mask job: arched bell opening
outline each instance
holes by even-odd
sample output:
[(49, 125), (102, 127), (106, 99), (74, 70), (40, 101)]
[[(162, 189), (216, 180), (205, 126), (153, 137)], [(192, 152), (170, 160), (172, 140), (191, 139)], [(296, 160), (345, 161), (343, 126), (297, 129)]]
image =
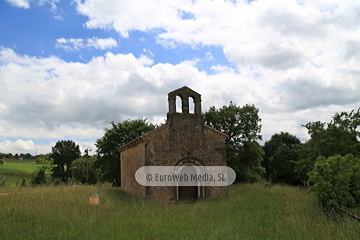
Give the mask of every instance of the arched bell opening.
[(193, 97), (189, 97), (189, 101), (188, 99), (189, 105), (189, 113), (194, 114), (195, 112), (195, 101)]
[(182, 113), (182, 100), (180, 96), (176, 96), (176, 102), (175, 100), (176, 108), (176, 112), (178, 113)]

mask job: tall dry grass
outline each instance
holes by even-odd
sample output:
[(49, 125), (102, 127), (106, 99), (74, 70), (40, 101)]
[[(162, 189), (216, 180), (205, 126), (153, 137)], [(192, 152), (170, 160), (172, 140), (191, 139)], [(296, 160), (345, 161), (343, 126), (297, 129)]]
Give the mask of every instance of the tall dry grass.
[[(325, 215), (316, 203), (313, 195), (305, 192), (301, 192), (296, 188), (284, 186), (277, 186), (264, 189), (264, 185), (251, 184), (230, 186), (228, 198), (200, 201), (193, 204), (157, 203), (139, 200), (123, 193), (120, 189), (103, 186), (87, 186), (17, 187), (10, 187), (0, 188), (0, 239), (359, 239), (360, 225), (357, 221), (350, 218), (334, 218)], [(100, 205), (89, 205), (89, 197), (94, 193), (98, 193), (100, 197)]]

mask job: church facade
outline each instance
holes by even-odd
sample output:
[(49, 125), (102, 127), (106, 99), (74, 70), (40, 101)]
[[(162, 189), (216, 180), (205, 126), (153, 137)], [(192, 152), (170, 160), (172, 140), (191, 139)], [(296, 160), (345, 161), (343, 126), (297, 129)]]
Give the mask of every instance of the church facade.
[[(135, 174), (138, 169), (144, 166), (226, 166), (225, 147), (225, 140), (228, 136), (220, 132), (213, 128), (204, 124), (204, 120), (201, 108), (201, 95), (187, 87), (184, 87), (168, 93), (168, 102), (169, 110), (167, 114), (167, 120), (165, 124), (145, 134), (125, 145), (119, 148), (121, 165), (121, 185), (122, 190), (130, 194), (143, 198), (152, 199), (156, 201), (193, 200), (226, 196), (228, 192), (227, 186), (201, 186), (200, 182), (197, 186), (144, 186), (139, 184), (135, 179)], [(176, 97), (180, 97), (181, 101), (181, 112), (176, 112)], [(193, 113), (189, 113), (189, 100), (194, 102), (194, 109)]]

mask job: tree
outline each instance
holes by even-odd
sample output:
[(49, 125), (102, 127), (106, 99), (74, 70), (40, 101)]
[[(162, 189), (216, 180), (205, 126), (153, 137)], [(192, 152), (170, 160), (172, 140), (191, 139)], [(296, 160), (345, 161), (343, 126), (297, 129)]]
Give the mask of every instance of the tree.
[(300, 177), (294, 173), (294, 161), (299, 160), (299, 147), (301, 143), (299, 138), (286, 132), (281, 132), (271, 136), (269, 140), (265, 142), (264, 147), (264, 152), (265, 152), (263, 164), (266, 170), (266, 174), (268, 179), (275, 183), (300, 184)]
[(209, 111), (205, 112), (204, 116), (206, 124), (228, 135), (230, 137), (225, 141), (231, 145), (237, 145), (246, 142), (257, 140), (262, 140), (262, 136), (260, 135), (261, 127), (259, 123), (261, 120), (258, 114), (259, 110), (253, 105), (246, 105), (242, 107), (238, 106), (234, 103), (230, 102), (229, 106), (224, 106), (218, 110), (214, 106), (210, 107)]
[(261, 140), (262, 136), (260, 135), (261, 127), (259, 123), (261, 120), (258, 114), (259, 110), (253, 105), (246, 105), (242, 107), (230, 102), (229, 106), (224, 106), (218, 110), (213, 106), (204, 114), (205, 122), (208, 125), (230, 136), (225, 140), (227, 162), (229, 167), (233, 168), (237, 175), (237, 181), (256, 181), (264, 171), (260, 164), (264, 152), (256, 140)]
[(54, 167), (53, 162), (50, 157), (50, 154), (45, 154), (47, 155), (42, 155), (36, 160), (36, 164), (33, 171), (32, 176), (31, 184), (36, 185), (41, 184), (45, 184), (49, 182), (50, 180), (50, 175), (53, 168)]
[(311, 139), (304, 144), (300, 151), (300, 160), (295, 165), (295, 171), (303, 176), (303, 178), (308, 178), (308, 174), (313, 170), (315, 163), (320, 156), (326, 157), (333, 156), (338, 154), (342, 156), (349, 154), (360, 157), (360, 143), (358, 139), (360, 137), (360, 133), (358, 128), (360, 125), (360, 107), (356, 112), (353, 110), (349, 113), (344, 112), (335, 114), (329, 123), (317, 121), (318, 122), (310, 122), (303, 126), (307, 128), (310, 135)]
[(313, 185), (311, 189), (317, 196), (323, 207), (331, 207), (335, 206), (351, 208), (359, 207), (360, 203), (360, 159), (352, 154), (349, 154), (344, 156), (338, 155), (326, 158), (322, 156), (318, 158), (314, 166), (314, 170), (310, 174), (310, 181)]
[(115, 186), (120, 186), (120, 155), (118, 149), (122, 146), (126, 144), (140, 136), (154, 129), (155, 125), (147, 123), (147, 119), (143, 120), (140, 119), (136, 120), (126, 120), (121, 123), (116, 124), (112, 121), (111, 123), (112, 127), (111, 129), (105, 128), (104, 131), (105, 131), (104, 136), (96, 141), (95, 145), (97, 148), (97, 152), (98, 156), (94, 166), (100, 170), (100, 180), (112, 183), (114, 187)]
[(82, 182), (80, 183), (85, 184), (87, 181), (87, 170), (88, 172), (88, 178), (89, 184), (96, 184), (98, 180), (98, 172), (96, 168), (95, 170), (94, 164), (97, 158), (97, 156), (93, 156), (89, 157), (85, 156), (86, 157), (81, 157), (72, 162), (72, 175), (76, 180)]
[[(249, 141), (242, 144), (237, 150), (237, 154), (235, 154), (236, 159), (238, 159), (237, 176), (237, 182), (258, 182), (265, 173), (265, 169), (260, 165), (263, 160), (264, 151), (257, 141)], [(230, 151), (235, 152), (235, 149)]]
[(81, 153), (78, 145), (74, 142), (70, 140), (60, 140), (62, 141), (58, 141), (52, 149), (50, 156), (53, 160), (53, 164), (56, 165), (52, 170), (52, 175), (50, 175), (54, 178), (57, 178), (64, 182), (67, 182), (70, 174), (71, 168), (71, 164), (73, 161), (81, 156)]

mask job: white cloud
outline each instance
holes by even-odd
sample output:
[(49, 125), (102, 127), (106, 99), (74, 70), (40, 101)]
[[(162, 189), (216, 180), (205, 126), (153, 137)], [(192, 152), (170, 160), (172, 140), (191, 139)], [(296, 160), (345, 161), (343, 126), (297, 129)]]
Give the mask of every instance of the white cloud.
[(212, 54), (210, 53), (212, 52), (207, 52), (205, 56), (205, 60), (212, 61), (214, 61), (215, 60)]
[(95, 37), (91, 38), (88, 38), (85, 42), (85, 40), (80, 38), (78, 39), (72, 39), (74, 38), (67, 39), (63, 38), (57, 39), (56, 47), (58, 48), (62, 48), (68, 51), (73, 51), (82, 49), (87, 48), (92, 48), (104, 50), (106, 49), (110, 49), (118, 46), (117, 41), (112, 38), (108, 38), (104, 39)]
[(86, 46), (89, 47), (93, 47), (97, 49), (102, 49), (102, 50), (111, 48), (116, 47), (118, 46), (117, 42), (113, 38), (101, 39), (95, 38), (91, 38), (93, 39), (87, 39), (87, 43)]
[(156, 56), (149, 50), (144, 48), (143, 47), (143, 52), (146, 53), (147, 53), (152, 57)]
[(35, 3), (33, 2), (37, 3), (38, 6), (42, 6), (46, 4), (49, 4), (51, 8), (50, 9), (50, 10), (53, 14), (55, 19), (60, 20), (64, 20), (64, 16), (65, 14), (62, 10), (57, 7), (56, 3), (57, 3), (61, 0), (4, 0), (7, 2), (11, 5), (17, 7), (28, 9), (30, 8), (30, 2)]
[[(89, 20), (84, 24), (89, 28), (113, 28), (120, 32), (123, 37), (128, 37), (130, 30), (137, 30), (146, 31), (153, 28), (161, 28), (167, 25), (164, 19), (173, 19), (174, 16), (177, 16), (177, 9), (173, 5), (172, 1), (148, 1), (145, 2), (141, 0), (125, 1), (109, 1), (105, 2), (97, 1), (85, 1), (75, 0), (77, 5), (76, 7), (79, 13), (89, 16)], [(176, 5), (180, 3), (176, 1)]]
[[(27, 140), (25, 141), (21, 139), (17, 139), (19, 140), (13, 141), (8, 140), (0, 141), (0, 153), (13, 153), (11, 154), (29, 153), (34, 156), (40, 154), (47, 154), (51, 152), (51, 148), (56, 145), (56, 141), (49, 141), (49, 143), (45, 144), (36, 144), (31, 140)], [(96, 149), (95, 144), (94, 142), (80, 141), (74, 140), (75, 144), (79, 145), (81, 153), (84, 154), (86, 148), (87, 149), (91, 149), (93, 151), (89, 151), (89, 155), (93, 155), (96, 154)]]
[[(152, 91), (164, 86), (164, 79), (148, 67), (154, 62), (146, 56), (136, 58), (131, 54), (126, 55), (107, 53), (102, 57), (96, 57), (86, 64), (78, 63), (68, 63), (55, 57), (41, 58), (17, 55), (12, 49), (0, 48), (0, 56), (1, 88), (0, 93), (3, 97), (0, 101), (0, 137), (40, 139), (63, 139), (69, 136), (73, 138), (92, 139), (100, 138), (103, 134), (103, 128), (108, 127), (110, 121), (122, 121), (128, 118), (151, 117), (153, 112), (159, 111), (158, 106), (166, 106), (166, 101), (159, 105), (160, 97), (154, 95)], [(148, 99), (155, 99), (150, 103)]]
[[(356, 58), (352, 58), (346, 63), (336, 62), (340, 65), (335, 67), (325, 56), (333, 54), (332, 50), (319, 55), (316, 62), (320, 67), (306, 63), (302, 67), (282, 71), (270, 69), (260, 65), (249, 68), (240, 66), (236, 71), (225, 66), (214, 65), (215, 74), (210, 75), (197, 69), (195, 60), (178, 64), (160, 63), (154, 64), (152, 59), (142, 56), (137, 58), (132, 54), (114, 54), (109, 52), (101, 56), (95, 57), (88, 63), (67, 62), (56, 57), (41, 58), (19, 55), (11, 49), (0, 48), (1, 95), (0, 106), (0, 138), (37, 139), (81, 139), (85, 148), (103, 135), (103, 129), (110, 126), (109, 121), (121, 122), (126, 119), (147, 118), (158, 123), (167, 117), (167, 93), (183, 86), (188, 86), (201, 94), (203, 111), (207, 111), (210, 106), (222, 107), (232, 101), (238, 105), (255, 104), (260, 110), (260, 116), (263, 120), (263, 130), (264, 140), (279, 131), (287, 131), (304, 139), (308, 137), (302, 125), (310, 121), (322, 120), (329, 121), (334, 113), (349, 109), (357, 109), (360, 103), (358, 96), (360, 86), (356, 72), (360, 72), (359, 65)], [(51, 145), (35, 145), (33, 151), (45, 152)], [(15, 150), (15, 143), (4, 142), (1, 144)]]
[(80, 138), (85, 138), (89, 139), (98, 138), (102, 137), (103, 133), (103, 129), (92, 126), (89, 124), (71, 124), (71, 126), (64, 124), (57, 126), (55, 126), (60, 124), (55, 124), (45, 123), (46, 119), (42, 119), (43, 123), (39, 125), (33, 123), (27, 124), (14, 124), (10, 122), (6, 121), (0, 121), (1, 125), (0, 130), (2, 136), (7, 137), (15, 138), (40, 139), (64, 139), (70, 136), (75, 139)]
[(217, 65), (213, 66), (212, 65), (211, 69), (219, 73), (224, 73), (229, 72), (234, 73), (234, 69), (231, 68), (227, 66)]
[(202, 60), (199, 58), (194, 58), (196, 59), (186, 60), (180, 63), (183, 64), (189, 65), (194, 67)]
[[(109, 127), (109, 121), (119, 122), (129, 118), (147, 118), (156, 123), (163, 122), (167, 111), (167, 93), (186, 85), (202, 95), (203, 112), (211, 106), (221, 107), (232, 101), (239, 105), (254, 104), (259, 108), (263, 126), (262, 134), (266, 140), (276, 132), (287, 131), (303, 139), (308, 138), (305, 127), (300, 126), (310, 121), (329, 121), (334, 113), (358, 108), (360, 103), (360, 56), (359, 3), (350, 0), (316, 1), (280, 0), (239, 1), (221, 1), (189, 0), (159, 1), (151, 0), (115, 1), (75, 0), (77, 11), (89, 18), (84, 26), (88, 28), (115, 29), (123, 37), (129, 37), (134, 30), (155, 33), (157, 43), (167, 48), (195, 48), (207, 46), (221, 47), (226, 58), (233, 63), (234, 68), (215, 61), (211, 52), (206, 52), (203, 61), (197, 58), (184, 61), (179, 64), (154, 63), (155, 48), (148, 49), (148, 44), (143, 50), (143, 55), (136, 57), (132, 54), (114, 54), (109, 52), (101, 56), (95, 56), (88, 62), (67, 62), (57, 57), (35, 57), (20, 55), (10, 49), (0, 47), (0, 120), (0, 146), (17, 151), (17, 149), (47, 153), (55, 142), (36, 144), (29, 139), (80, 139), (81, 148), (94, 148), (93, 140), (102, 136), (104, 127)], [(112, 49), (119, 45), (114, 38), (94, 38), (58, 38), (55, 46), (70, 51), (77, 51), (83, 49)], [(210, 75), (196, 68), (205, 62), (214, 65), (210, 68), (216, 73)], [(30, 8), (29, 1), (6, 0), (12, 5), (25, 8)], [(57, 0), (37, 1), (39, 5), (50, 4), (53, 12), (58, 12)], [(7, 138), (20, 140), (10, 142)], [(140, 41), (145, 42), (145, 38), (141, 36)]]
[(29, 0), (4, 0), (13, 6), (27, 9), (30, 8)]
[[(335, 65), (344, 60), (344, 56), (355, 56), (352, 50), (356, 50), (356, 43), (360, 41), (360, 36), (357, 24), (360, 18), (358, 13), (360, 6), (356, 1), (347, 0), (321, 1), (302, 1), (292, 0), (284, 1), (280, 0), (274, 1), (262, 0), (254, 1), (249, 4), (245, 1), (208, 1), (204, 0), (194, 1), (162, 1), (148, 0), (145, 5), (141, 0), (127, 1), (104, 1), (77, 0), (76, 4), (78, 12), (88, 17), (85, 26), (89, 28), (107, 28), (114, 29), (127, 38), (132, 30), (148, 31), (154, 29), (162, 29), (157, 36), (157, 43), (161, 44), (166, 48), (175, 48), (179, 44), (186, 44), (192, 47), (196, 45), (204, 46), (209, 45), (222, 46), (227, 58), (241, 67), (259, 66), (279, 71), (296, 68), (300, 68), (309, 63), (319, 61), (319, 51), (329, 55), (327, 59)], [(354, 36), (352, 42), (343, 41), (350, 36)], [(184, 12), (192, 18), (184, 18)]]
[(3, 140), (5, 141), (0, 141), (0, 152), (7, 153), (26, 153), (31, 152), (35, 150), (35, 146), (33, 141), (31, 140), (23, 141), (25, 140), (19, 139), (15, 141)]

